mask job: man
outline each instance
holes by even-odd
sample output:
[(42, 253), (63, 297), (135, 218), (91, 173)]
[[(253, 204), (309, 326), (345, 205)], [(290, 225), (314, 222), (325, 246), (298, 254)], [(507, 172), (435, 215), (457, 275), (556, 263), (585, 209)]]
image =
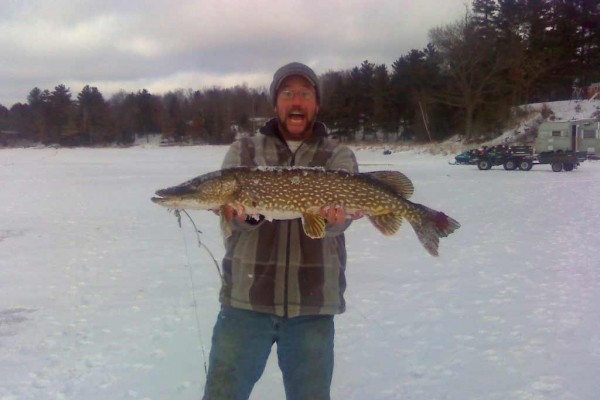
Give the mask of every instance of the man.
[[(329, 400), (333, 366), (334, 327), (333, 316), (346, 310), (344, 301), (346, 250), (343, 232), (355, 216), (348, 216), (340, 207), (324, 207), (321, 212), (328, 222), (326, 236), (322, 239), (312, 239), (305, 235), (300, 219), (265, 221), (262, 217), (257, 220), (228, 206), (221, 210), (234, 232), (225, 242), (226, 252), (223, 262), (223, 284), (220, 295), (221, 309), (214, 328), (204, 400), (247, 399), (263, 371), (273, 343), (277, 343), (277, 354), (288, 400)], [(266, 123), (257, 136), (233, 142), (225, 157), (222, 168), (238, 166), (299, 166), (358, 171), (357, 162), (351, 149), (328, 140), (325, 126), (316, 120), (319, 109), (320, 93), (319, 81), (313, 70), (301, 63), (290, 63), (280, 68), (274, 75), (270, 90), (276, 117)]]

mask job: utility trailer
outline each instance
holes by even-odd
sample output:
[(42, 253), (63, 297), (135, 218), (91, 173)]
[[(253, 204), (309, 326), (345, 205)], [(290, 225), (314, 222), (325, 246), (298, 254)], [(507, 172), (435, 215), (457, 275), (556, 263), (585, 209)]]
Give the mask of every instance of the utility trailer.
[[(476, 165), (481, 170), (489, 170), (494, 166), (503, 165), (505, 170), (513, 170), (518, 169), (527, 171), (537, 164), (550, 164), (553, 171), (558, 172), (563, 171), (571, 171), (596, 152), (595, 141), (599, 141), (600, 123), (596, 120), (582, 120), (580, 121), (571, 121), (567, 123), (547, 123), (540, 131), (536, 140), (535, 149), (531, 146), (512, 146), (500, 145), (489, 147), (485, 146), (459, 154), (455, 159), (454, 165)], [(577, 151), (582, 145), (585, 151)]]
[(488, 148), (481, 149), (476, 156), (475, 162), (479, 170), (488, 170), (495, 166), (502, 165), (505, 170), (518, 170), (528, 171), (532, 169), (533, 165), (542, 164), (550, 164), (553, 172), (567, 171), (571, 171), (579, 166), (581, 162), (588, 158), (586, 152), (558, 151), (545, 151), (535, 155), (531, 146), (509, 146), (499, 145)]
[(528, 146), (514, 146), (496, 145), (498, 146), (484, 147), (479, 150), (476, 157), (475, 163), (480, 170), (488, 170), (495, 166), (503, 165), (505, 170), (516, 170), (514, 169), (529, 170), (532, 168), (534, 160), (532, 147)]

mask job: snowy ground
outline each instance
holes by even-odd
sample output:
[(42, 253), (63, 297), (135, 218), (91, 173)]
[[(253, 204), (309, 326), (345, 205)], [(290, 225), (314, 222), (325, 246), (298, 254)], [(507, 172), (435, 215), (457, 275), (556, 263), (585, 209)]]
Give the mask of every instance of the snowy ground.
[[(333, 398), (349, 400), (411, 399), (416, 400), (592, 400), (599, 399), (600, 353), (600, 184), (600, 162), (587, 162), (571, 173), (553, 173), (548, 166), (535, 166), (532, 171), (479, 170), (474, 166), (448, 166), (451, 158), (406, 152), (384, 156), (379, 149), (357, 151), (362, 170), (399, 169), (412, 178), (416, 188), (413, 200), (448, 213), (463, 225), (456, 233), (441, 242), (439, 259), (428, 256), (407, 223), (395, 237), (384, 238), (365, 220), (358, 221), (348, 230), (348, 311), (337, 318), (336, 355)], [(181, 230), (173, 214), (149, 201), (154, 191), (219, 167), (225, 147), (149, 148), (139, 147), (128, 149), (0, 149), (0, 400), (31, 399), (116, 400), (120, 399), (199, 400), (204, 383), (204, 363), (218, 306), (219, 279), (211, 259), (197, 244), (190, 223), (184, 219)], [(253, 394), (252, 400), (284, 399), (280, 373), (273, 357)], [(222, 253), (216, 218), (210, 211), (191, 214), (203, 233), (202, 240), (220, 260)]]

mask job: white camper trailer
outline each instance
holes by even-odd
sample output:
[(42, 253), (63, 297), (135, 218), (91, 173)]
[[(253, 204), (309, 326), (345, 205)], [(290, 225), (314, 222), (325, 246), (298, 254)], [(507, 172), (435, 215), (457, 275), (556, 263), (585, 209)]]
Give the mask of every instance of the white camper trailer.
[(540, 153), (548, 151), (563, 151), (586, 152), (590, 155), (600, 155), (600, 121), (593, 119), (581, 119), (583, 120), (559, 121), (546, 121), (539, 125), (537, 137), (535, 141), (535, 152)]

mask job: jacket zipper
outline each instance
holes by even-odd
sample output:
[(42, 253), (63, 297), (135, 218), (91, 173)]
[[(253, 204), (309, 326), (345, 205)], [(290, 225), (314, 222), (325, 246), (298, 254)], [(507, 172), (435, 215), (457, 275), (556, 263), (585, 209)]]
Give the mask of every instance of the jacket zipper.
[(288, 304), (289, 300), (289, 286), (290, 262), (290, 254), (291, 232), (291, 219), (287, 224), (287, 240), (286, 247), (287, 245), (286, 254), (286, 262), (284, 278), (285, 278), (284, 287), (284, 318), (288, 318), (289, 314)]
[[(286, 260), (284, 278), (285, 278), (284, 287), (284, 317), (287, 318), (289, 317), (289, 285), (290, 263), (291, 241), (291, 232), (292, 220), (287, 221), (287, 231), (286, 254)], [(295, 166), (295, 158), (297, 151), (304, 145), (303, 141), (298, 148), (293, 152), (288, 148), (292, 154), (290, 166)]]

